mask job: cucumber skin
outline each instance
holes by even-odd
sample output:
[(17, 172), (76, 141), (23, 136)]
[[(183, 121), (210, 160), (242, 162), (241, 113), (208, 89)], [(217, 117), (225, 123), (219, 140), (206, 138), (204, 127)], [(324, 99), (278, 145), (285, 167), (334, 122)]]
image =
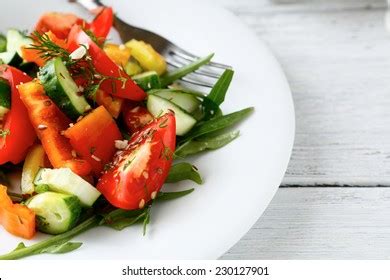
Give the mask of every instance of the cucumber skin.
[(68, 227), (67, 231), (74, 227), (77, 223), (80, 217), (82, 210), (81, 204), (79, 199), (75, 196), (69, 196), (69, 197), (64, 199), (64, 201), (69, 208), (73, 210), (72, 214), (73, 214), (71, 219), (69, 220)]
[[(81, 215), (82, 209), (79, 199), (76, 196), (55, 193), (51, 192), (45, 192), (32, 197), (26, 203), (27, 207), (36, 199), (40, 196), (54, 195), (58, 195), (57, 199), (61, 199), (67, 208), (71, 213), (70, 218), (65, 225), (65, 221), (61, 229), (53, 228), (49, 221), (47, 221), (47, 218), (37, 213), (37, 220), (36, 218), (38, 230), (44, 233), (55, 235), (63, 233), (73, 228), (77, 223)], [(46, 208), (43, 203), (38, 207), (32, 207), (31, 209), (36, 212), (39, 212), (39, 208), (40, 209)]]
[(46, 93), (66, 115), (73, 120), (75, 120), (81, 115), (76, 109), (73, 105), (70, 100), (59, 81), (55, 70), (55, 66), (56, 58), (46, 63), (46, 65), (42, 68), (38, 74), (39, 79), (44, 87)]
[(143, 89), (144, 91), (148, 91), (154, 89), (161, 89), (161, 83), (160, 79), (158, 75), (155, 71), (149, 71), (151, 72), (147, 72), (136, 75), (132, 77), (133, 81), (137, 83), (137, 85)]
[(8, 83), (5, 79), (0, 78), (0, 107), (3, 107), (9, 109), (11, 108), (11, 91), (10, 87)]
[[(71, 195), (78, 197), (83, 207), (91, 207), (96, 201), (101, 194), (96, 189), (96, 188), (91, 185), (83, 179), (76, 174), (74, 174), (71, 170), (67, 168), (53, 169), (45, 168), (41, 168), (34, 179), (34, 185), (48, 185), (50, 191), (55, 192)], [(55, 172), (59, 172), (67, 172), (66, 176), (67, 175), (72, 174), (76, 176), (80, 180), (90, 186), (91, 189), (88, 192), (88, 201), (84, 196), (80, 196), (80, 193), (72, 192), (62, 186), (57, 186), (49, 182), (43, 178), (46, 171), (47, 172)], [(62, 176), (56, 173), (55, 177)], [(61, 169), (66, 171), (60, 171)]]
[(175, 113), (176, 125), (176, 135), (182, 136), (189, 132), (196, 124), (196, 119), (181, 108), (177, 105), (168, 100), (157, 95), (149, 95), (147, 102), (147, 108), (150, 113), (155, 117), (172, 109)]
[(0, 52), (5, 52), (6, 50), (7, 42), (6, 37), (2, 34), (0, 34)]

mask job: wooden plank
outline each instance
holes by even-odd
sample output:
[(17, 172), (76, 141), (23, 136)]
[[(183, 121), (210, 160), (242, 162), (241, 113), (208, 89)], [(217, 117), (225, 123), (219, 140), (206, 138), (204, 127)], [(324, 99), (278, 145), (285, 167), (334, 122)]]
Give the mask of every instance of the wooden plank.
[(222, 259), (390, 259), (390, 188), (312, 188), (281, 188), (261, 219), (255, 225), (247, 235), (222, 257)]
[(346, 185), (369, 186), (383, 185), (390, 186), (390, 66), (390, 38), (384, 28), (385, 1), (366, 0), (332, 1), (301, 1), (217, 0), (241, 18), (269, 45), (284, 68), (292, 89), (296, 110), (297, 128), (295, 145), (291, 161), (284, 181), (284, 185)]

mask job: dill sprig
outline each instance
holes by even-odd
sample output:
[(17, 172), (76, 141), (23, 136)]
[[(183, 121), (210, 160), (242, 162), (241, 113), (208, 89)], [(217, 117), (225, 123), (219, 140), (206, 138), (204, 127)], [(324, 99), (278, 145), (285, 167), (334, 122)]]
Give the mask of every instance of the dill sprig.
[(30, 37), (30, 38), (35, 42), (26, 48), (29, 49), (37, 50), (40, 57), (46, 61), (48, 61), (54, 58), (60, 57), (66, 64), (70, 65), (74, 63), (70, 57), (70, 53), (65, 49), (61, 47), (52, 41), (50, 37), (45, 33), (41, 34), (35, 30)]
[[(92, 62), (92, 59), (86, 46), (80, 45), (86, 48), (86, 54), (83, 58), (75, 60), (71, 58), (70, 53), (65, 49), (53, 42), (47, 34), (41, 34), (38, 32), (34, 32), (30, 38), (35, 42), (27, 48), (37, 50), (40, 57), (46, 61), (59, 57), (60, 57), (70, 72), (72, 77), (75, 78), (82, 77), (86, 82), (84, 89), (84, 94), (93, 100), (96, 91), (104, 81), (109, 80), (114, 81), (116, 80), (122, 82), (122, 88), (124, 88), (126, 83), (129, 78), (120, 74), (122, 73), (119, 70), (119, 77), (106, 76), (98, 72)], [(94, 42), (99, 45), (103, 42), (90, 31), (84, 30)], [(115, 83), (112, 83), (113, 87), (113, 93), (117, 92), (116, 91)]]

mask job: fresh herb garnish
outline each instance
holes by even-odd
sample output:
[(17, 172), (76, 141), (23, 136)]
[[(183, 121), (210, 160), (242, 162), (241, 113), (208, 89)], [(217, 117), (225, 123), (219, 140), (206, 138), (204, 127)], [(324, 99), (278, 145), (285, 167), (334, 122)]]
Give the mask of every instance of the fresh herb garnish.
[(188, 190), (183, 191), (173, 192), (160, 192), (157, 196), (156, 201), (167, 201), (172, 200), (183, 197), (193, 192), (194, 190), (193, 188)]
[(166, 87), (171, 84), (175, 81), (182, 78), (187, 75), (195, 71), (200, 68), (200, 67), (209, 63), (214, 55), (215, 54), (211, 54), (209, 55), (183, 67), (175, 70), (167, 74), (161, 78), (161, 84), (163, 88)]
[(173, 165), (170, 170), (169, 174), (165, 182), (168, 183), (174, 183), (185, 180), (191, 180), (197, 183), (198, 184), (202, 184), (202, 179), (196, 167), (189, 163), (183, 162)]
[(245, 109), (225, 115), (214, 118), (210, 120), (204, 122), (196, 126), (180, 141), (180, 145), (188, 141), (198, 137), (230, 127), (236, 124), (241, 121), (247, 117), (254, 111), (254, 107), (250, 107)]
[(208, 134), (202, 137), (194, 139), (188, 141), (176, 148), (175, 153), (175, 157), (182, 159), (190, 155), (194, 155), (207, 150), (213, 150), (221, 148), (225, 146), (231, 142), (239, 136), (239, 131), (227, 132), (223, 131), (222, 133), (220, 132), (216, 133)]

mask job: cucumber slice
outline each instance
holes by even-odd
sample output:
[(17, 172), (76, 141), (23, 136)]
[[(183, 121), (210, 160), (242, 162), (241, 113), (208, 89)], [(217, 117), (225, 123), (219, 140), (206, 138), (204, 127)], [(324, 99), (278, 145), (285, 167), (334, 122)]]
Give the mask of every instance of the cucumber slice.
[(168, 100), (163, 98), (156, 95), (149, 95), (147, 102), (147, 108), (150, 113), (155, 117), (161, 116), (161, 115), (170, 111), (170, 110), (174, 111), (176, 120), (176, 134), (181, 136), (187, 133), (196, 124), (197, 120), (187, 113), (181, 108)]
[(4, 119), (5, 116), (9, 111), (11, 107), (11, 92), (9, 84), (7, 80), (0, 78), (0, 120)]
[(163, 90), (161, 91), (157, 91), (152, 93), (170, 101), (183, 109), (188, 112), (191, 113), (198, 109), (202, 102), (193, 95), (186, 93), (178, 91), (169, 91)]
[(3, 61), (4, 64), (9, 64), (7, 65), (18, 67), (23, 61), (23, 60), (19, 54), (15, 51), (6, 51), (8, 52), (4, 52), (0, 53), (0, 60)]
[(56, 58), (51, 60), (42, 68), (38, 74), (38, 77), (42, 83), (47, 94), (67, 116), (74, 120), (84, 113), (90, 108), (90, 107), (83, 95), (78, 95), (79, 88), (71, 77), (69, 72), (60, 58)]
[(0, 52), (5, 52), (6, 50), (7, 42), (6, 37), (2, 34), (0, 34)]
[(82, 208), (79, 199), (75, 196), (51, 192), (44, 192), (33, 197), (26, 203), (27, 207), (34, 211), (37, 216), (37, 223), (38, 229), (42, 232), (55, 235), (63, 233), (68, 231), (74, 227), (79, 219)]
[(22, 54), (21, 47), (31, 45), (33, 42), (30, 38), (26, 36), (18, 30), (14, 29), (9, 29), (7, 33), (7, 51), (10, 52), (17, 52), (21, 58)]
[(82, 205), (87, 207), (91, 207), (100, 195), (100, 192), (94, 187), (86, 181), (76, 174), (74, 173), (68, 168), (53, 169), (43, 168), (38, 173), (33, 184), (38, 185), (48, 185), (50, 191), (58, 192), (67, 194), (74, 195), (79, 198)]
[(160, 79), (156, 71), (149, 71), (138, 75), (133, 76), (132, 78), (143, 90), (147, 91), (153, 89), (159, 89), (161, 88), (161, 84)]

